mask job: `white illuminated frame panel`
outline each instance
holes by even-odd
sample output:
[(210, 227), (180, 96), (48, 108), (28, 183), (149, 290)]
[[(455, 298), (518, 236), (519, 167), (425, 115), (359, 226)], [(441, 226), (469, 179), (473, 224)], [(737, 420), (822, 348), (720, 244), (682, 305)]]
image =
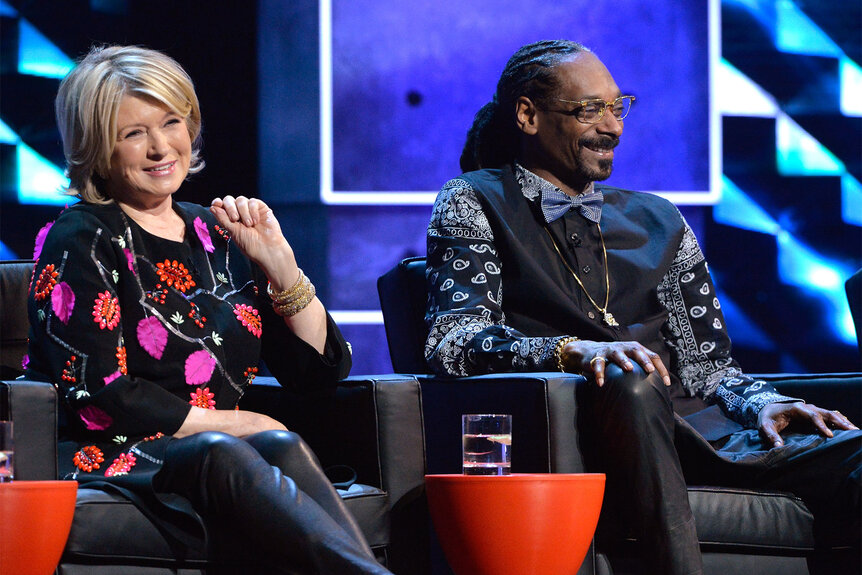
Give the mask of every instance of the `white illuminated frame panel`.
[[(320, 113), (320, 197), (324, 205), (348, 205), (381, 206), (403, 205), (432, 206), (439, 191), (346, 191), (333, 189), (332, 39), (332, 21), (331, 0), (319, 0)], [(708, 0), (709, 59), (708, 71), (710, 91), (709, 114), (710, 141), (709, 148), (709, 161), (710, 189), (703, 191), (650, 191), (679, 205), (713, 205), (719, 201), (722, 187), (722, 163), (721, 116), (715, 95), (715, 79), (720, 63), (720, 0)], [(378, 310), (331, 310), (330, 314), (337, 323), (344, 325), (379, 325), (383, 323), (382, 313)]]
[[(433, 205), (439, 190), (429, 191), (346, 191), (333, 189), (333, 128), (332, 93), (332, 0), (319, 0), (320, 57), (320, 196), (322, 203), (329, 205)], [(710, 141), (709, 146), (709, 167), (710, 189), (702, 191), (649, 191), (680, 205), (712, 205), (719, 202), (722, 184), (721, 116), (715, 97), (715, 76), (719, 67), (720, 55), (720, 0), (708, 0), (709, 59), (708, 71), (710, 91), (709, 114)]]

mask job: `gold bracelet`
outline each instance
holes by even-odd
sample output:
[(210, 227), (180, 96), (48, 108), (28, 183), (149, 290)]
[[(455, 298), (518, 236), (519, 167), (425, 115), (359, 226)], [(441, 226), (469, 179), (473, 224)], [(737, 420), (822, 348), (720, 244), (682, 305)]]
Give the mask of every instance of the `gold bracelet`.
[(299, 292), (305, 285), (307, 279), (301, 268), (297, 268), (299, 273), (298, 278), (294, 285), (287, 289), (279, 292), (275, 292), (272, 287), (271, 283), (268, 283), (267, 288), (267, 294), (274, 302), (282, 304), (285, 303), (289, 303), (302, 297), (302, 293)]
[(273, 300), (272, 305), (275, 313), (284, 317), (291, 317), (306, 308), (314, 298), (316, 294), (316, 290), (314, 286), (306, 276), (302, 276), (302, 284), (296, 291), (296, 296), (289, 301), (279, 301)]
[(554, 356), (555, 356), (557, 368), (562, 372), (566, 371), (565, 367), (563, 363), (562, 353), (565, 346), (571, 342), (579, 340), (579, 338), (574, 336), (569, 336), (567, 337), (563, 337), (558, 340), (555, 346)]

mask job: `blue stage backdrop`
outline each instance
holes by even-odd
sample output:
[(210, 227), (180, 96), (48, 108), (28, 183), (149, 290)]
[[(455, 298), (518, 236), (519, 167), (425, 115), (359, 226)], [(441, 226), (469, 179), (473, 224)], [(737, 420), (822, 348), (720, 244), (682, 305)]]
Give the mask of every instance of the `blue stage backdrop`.
[(403, 257), (424, 254), (424, 234), (436, 189), (458, 173), (458, 157), (474, 112), (490, 99), (507, 57), (524, 42), (563, 37), (587, 44), (605, 61), (622, 89), (638, 97), (624, 133), (610, 184), (663, 194), (677, 203), (701, 240), (717, 284), (737, 357), (748, 372), (859, 370), (862, 366), (842, 282), (862, 265), (862, 32), (859, 0), (696, 0), (619, 0), (613, 3), (488, 0), (453, 2), (374, 0), (260, 0), (250, 5), (189, 0), (134, 2), (123, 0), (0, 0), (2, 98), (0, 102), (0, 255), (28, 258), (36, 230), (69, 199), (56, 194), (62, 178), (62, 155), (52, 115), (52, 100), (63, 74), (92, 43), (137, 43), (164, 50), (184, 64), (195, 80), (203, 108), (206, 169), (184, 186), (179, 199), (206, 203), (217, 194), (258, 195), (274, 206), (303, 266), (354, 347), (354, 374), (391, 371), (376, 291), (376, 279)]

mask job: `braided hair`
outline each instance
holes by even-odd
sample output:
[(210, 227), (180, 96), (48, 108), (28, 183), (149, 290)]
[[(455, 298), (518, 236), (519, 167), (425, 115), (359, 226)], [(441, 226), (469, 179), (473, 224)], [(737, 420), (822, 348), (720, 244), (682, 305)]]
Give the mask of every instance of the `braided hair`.
[(569, 55), (591, 51), (581, 44), (565, 40), (549, 40), (537, 42), (523, 46), (509, 59), (499, 80), (494, 98), (477, 112), (468, 134), (460, 159), (460, 166), (463, 172), (486, 168), (499, 168), (514, 161), (518, 149), (520, 133), (515, 122), (515, 103), (519, 97), (526, 96), (536, 104), (546, 104), (547, 100), (559, 87), (559, 82), (552, 69)]

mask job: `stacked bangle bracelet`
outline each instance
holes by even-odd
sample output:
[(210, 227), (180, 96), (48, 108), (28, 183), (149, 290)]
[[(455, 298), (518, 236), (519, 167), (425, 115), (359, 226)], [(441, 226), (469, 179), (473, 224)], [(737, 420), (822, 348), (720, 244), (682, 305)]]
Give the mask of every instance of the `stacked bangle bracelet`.
[(558, 368), (562, 373), (566, 371), (563, 361), (562, 354), (563, 350), (567, 344), (573, 341), (577, 341), (579, 338), (572, 336), (563, 337), (558, 340), (555, 346), (554, 355), (556, 360), (556, 364)]
[(312, 301), (316, 294), (315, 287), (311, 282), (299, 268), (299, 277), (294, 285), (288, 289), (276, 293), (272, 288), (270, 283), (267, 287), (267, 293), (272, 300), (272, 305), (275, 312), (284, 317), (291, 317), (304, 309)]

